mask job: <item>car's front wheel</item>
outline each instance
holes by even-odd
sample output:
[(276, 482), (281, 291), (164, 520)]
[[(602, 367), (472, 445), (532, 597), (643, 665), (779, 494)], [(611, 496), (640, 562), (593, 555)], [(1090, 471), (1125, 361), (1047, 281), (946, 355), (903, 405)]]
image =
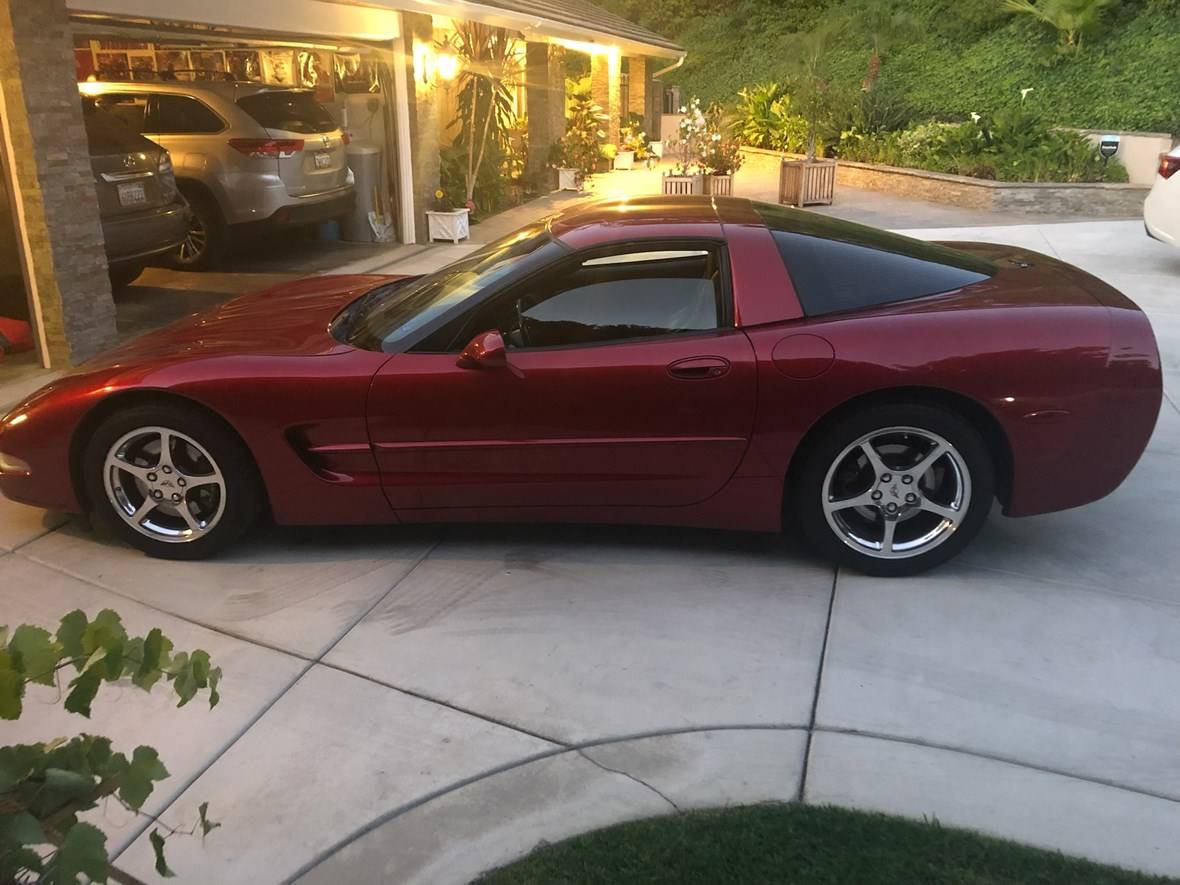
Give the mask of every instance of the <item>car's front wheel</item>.
[(263, 507), (262, 484), (248, 450), (232, 431), (208, 415), (174, 404), (136, 406), (108, 417), (93, 434), (85, 450), (83, 469), (89, 500), (96, 515), (126, 542), (153, 556), (170, 559), (197, 559), (212, 555), (240, 538), (255, 522)]
[(812, 547), (826, 558), (873, 576), (898, 576), (916, 574), (943, 563), (961, 551), (979, 531), (987, 517), (994, 494), (995, 471), (986, 443), (973, 425), (955, 412), (923, 404), (874, 406), (835, 422), (804, 452), (798, 481), (789, 490), (801, 529)]

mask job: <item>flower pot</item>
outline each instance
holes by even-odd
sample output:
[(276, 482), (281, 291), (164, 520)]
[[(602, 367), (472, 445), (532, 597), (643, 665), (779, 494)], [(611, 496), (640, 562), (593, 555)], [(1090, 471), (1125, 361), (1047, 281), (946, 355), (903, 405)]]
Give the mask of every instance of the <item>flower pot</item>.
[(733, 196), (733, 173), (729, 174), (717, 174), (704, 176), (704, 193), (707, 195), (720, 196)]
[(631, 170), (634, 165), (634, 160), (635, 152), (631, 150), (619, 150), (614, 159), (613, 168), (616, 170)]
[(557, 168), (558, 178), (558, 190), (564, 190), (579, 191), (580, 189), (578, 170), (573, 168), (563, 167)]
[(800, 207), (819, 204), (830, 205), (833, 201), (836, 170), (836, 161), (831, 159), (817, 159), (811, 160), (783, 160), (780, 168), (779, 203)]
[(666, 195), (694, 195), (703, 193), (703, 176), (697, 175), (673, 175), (669, 174), (662, 177), (662, 193)]
[(426, 214), (428, 219), (429, 233), (429, 239), (433, 241), (438, 239), (449, 240), (456, 244), (469, 236), (469, 210), (464, 208), (447, 211), (428, 210)]

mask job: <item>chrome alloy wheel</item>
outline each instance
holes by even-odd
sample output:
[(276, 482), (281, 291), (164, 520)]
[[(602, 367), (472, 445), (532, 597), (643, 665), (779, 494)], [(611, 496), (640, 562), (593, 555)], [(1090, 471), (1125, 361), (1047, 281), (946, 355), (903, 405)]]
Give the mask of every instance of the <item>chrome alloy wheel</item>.
[(164, 427), (152, 426), (136, 429), (122, 436), (109, 449), (103, 466), (103, 484), (109, 501), (119, 516), (136, 531), (154, 540), (170, 543), (186, 543), (204, 536), (216, 526), (225, 511), (226, 487), (222, 472), (208, 451), (188, 435)]
[(187, 211), (187, 227), (185, 239), (179, 244), (177, 253), (180, 261), (185, 264), (191, 264), (200, 259), (207, 249), (209, 235), (204, 223), (198, 213), (190, 207)]
[(914, 427), (890, 427), (868, 433), (845, 448), (828, 469), (822, 488), (822, 509), (829, 525), (844, 544), (865, 555), (885, 559), (902, 559), (924, 554), (947, 541), (965, 518), (971, 501), (971, 477), (963, 456), (941, 435)]

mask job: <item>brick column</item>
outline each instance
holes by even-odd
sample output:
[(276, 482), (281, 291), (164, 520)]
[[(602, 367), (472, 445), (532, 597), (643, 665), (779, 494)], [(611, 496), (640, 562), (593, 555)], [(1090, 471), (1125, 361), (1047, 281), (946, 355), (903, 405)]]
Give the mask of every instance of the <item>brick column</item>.
[(413, 173), (413, 198), (416, 240), (421, 243), (428, 242), (429, 235), (425, 212), (431, 207), (440, 179), (440, 92), (433, 83), (424, 83), (415, 78), (413, 62), (414, 45), (421, 42), (433, 48), (434, 32), (432, 17), (427, 14), (402, 12), (406, 74), (408, 87), (411, 158)]
[(553, 44), (528, 42), (526, 46), (526, 64), (525, 81), (528, 124), (528, 156), (527, 175), (530, 186), (539, 190), (551, 190), (547, 167), (551, 146), (559, 142), (565, 131), (565, 80), (564, 48)]
[(116, 338), (115, 311), (110, 288), (96, 193), (74, 71), (72, 44), (65, 0), (0, 0), (0, 86), (3, 90), (6, 121), (13, 148), (12, 164), (17, 190), (12, 199), (21, 203), (31, 248), (29, 272), (36, 291), (45, 332), (45, 342), (54, 365), (81, 362), (113, 344)]
[(647, 104), (646, 100), (648, 84), (646, 57), (628, 57), (628, 105), (625, 111), (628, 115), (635, 114), (644, 118), (644, 131), (649, 133), (647, 117)]
[(595, 53), (591, 59), (591, 77), (592, 97), (609, 118), (603, 127), (606, 133), (606, 142), (610, 144), (618, 144), (621, 113), (621, 61), (618, 52)]

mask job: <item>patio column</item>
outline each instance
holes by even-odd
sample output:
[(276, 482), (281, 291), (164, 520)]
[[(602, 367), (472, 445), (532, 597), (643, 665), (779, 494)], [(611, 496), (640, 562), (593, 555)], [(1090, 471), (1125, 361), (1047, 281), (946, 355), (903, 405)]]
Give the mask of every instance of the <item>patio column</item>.
[(11, 160), (8, 187), (12, 197), (17, 233), (24, 254), (23, 271), (32, 303), (32, 318), (44, 354), (55, 367), (83, 361), (116, 342), (115, 310), (110, 288), (97, 197), (75, 76), (69, 20), (65, 0), (0, 0), (0, 146)]
[(402, 41), (404, 53), (403, 68), (407, 83), (408, 123), (408, 139), (411, 150), (412, 195), (415, 239), (421, 243), (428, 242), (429, 236), (425, 212), (432, 206), (435, 192), (439, 188), (440, 170), (441, 94), (433, 82), (423, 80), (414, 73), (414, 46), (421, 43), (433, 49), (434, 29), (432, 17), (428, 14), (402, 12)]
[(617, 144), (619, 140), (621, 110), (621, 59), (617, 50), (612, 49), (604, 52), (595, 52), (591, 57), (591, 78), (592, 96), (595, 102), (602, 108), (608, 119), (603, 128), (606, 133), (606, 143)]
[(548, 179), (547, 166), (551, 147), (559, 142), (565, 131), (565, 77), (564, 48), (554, 44), (529, 42), (526, 46), (526, 67), (525, 80), (528, 123), (528, 155), (527, 176), (530, 186), (543, 192), (553, 188)]
[(625, 110), (627, 115), (636, 114), (644, 119), (644, 131), (649, 133), (647, 117), (647, 103), (646, 99), (648, 83), (646, 58), (642, 56), (628, 57), (628, 105)]

